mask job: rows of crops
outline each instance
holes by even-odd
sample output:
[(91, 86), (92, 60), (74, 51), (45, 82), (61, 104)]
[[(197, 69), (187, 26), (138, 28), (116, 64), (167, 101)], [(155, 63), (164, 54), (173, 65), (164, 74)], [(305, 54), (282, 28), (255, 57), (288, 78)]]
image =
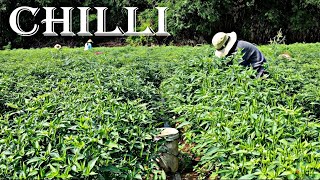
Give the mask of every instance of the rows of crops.
[[(268, 79), (253, 79), (254, 71), (237, 65), (226, 66), (226, 60), (220, 60), (213, 57), (214, 52), (210, 46), (196, 47), (141, 47), (97, 48), (93, 51), (85, 52), (81, 49), (45, 49), (0, 51), (0, 178), (75, 178), (124, 179), (163, 179), (166, 175), (157, 165), (154, 160), (157, 156), (161, 142), (154, 142), (157, 127), (162, 127), (165, 121), (180, 130), (184, 145), (188, 143), (188, 152), (192, 157), (198, 157), (198, 161), (191, 169), (198, 173), (199, 178), (285, 178), (320, 178), (320, 87), (320, 44), (297, 44), (288, 46), (282, 45), (261, 47), (268, 60), (268, 70), (271, 75)], [(291, 53), (292, 59), (282, 59), (277, 56), (283, 52)]]

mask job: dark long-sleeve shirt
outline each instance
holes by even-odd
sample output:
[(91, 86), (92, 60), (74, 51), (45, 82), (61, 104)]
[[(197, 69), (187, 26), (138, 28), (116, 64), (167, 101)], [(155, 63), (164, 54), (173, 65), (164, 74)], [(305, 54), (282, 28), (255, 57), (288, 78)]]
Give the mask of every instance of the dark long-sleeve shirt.
[(228, 56), (238, 51), (238, 49), (242, 49), (242, 53), (244, 54), (242, 58), (243, 61), (240, 64), (244, 66), (250, 66), (250, 65), (255, 69), (260, 69), (262, 66), (265, 61), (266, 63), (266, 60), (262, 53), (258, 49), (257, 47), (250, 43), (245, 41), (239, 40), (238, 40), (232, 48), (227, 56)]

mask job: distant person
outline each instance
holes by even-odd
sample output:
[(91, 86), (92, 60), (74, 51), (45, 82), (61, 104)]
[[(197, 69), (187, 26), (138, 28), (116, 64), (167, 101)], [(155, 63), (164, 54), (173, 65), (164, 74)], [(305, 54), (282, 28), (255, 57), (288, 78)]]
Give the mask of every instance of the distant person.
[(88, 50), (92, 49), (92, 44), (93, 42), (90, 38), (85, 45), (84, 51), (85, 49), (85, 51)]
[(240, 40), (237, 40), (237, 34), (234, 32), (228, 33), (220, 32), (216, 34), (215, 34), (212, 40), (212, 43), (216, 50), (215, 55), (220, 58), (225, 57), (227, 57), (234, 54), (240, 49), (243, 54), (241, 65), (242, 65), (247, 67), (252, 65), (253, 69), (257, 70), (257, 74), (256, 77), (258, 78), (264, 76), (262, 75), (267, 75), (267, 73), (263, 67), (263, 65), (266, 61), (266, 60), (263, 54), (258, 49), (256, 46), (248, 42)]

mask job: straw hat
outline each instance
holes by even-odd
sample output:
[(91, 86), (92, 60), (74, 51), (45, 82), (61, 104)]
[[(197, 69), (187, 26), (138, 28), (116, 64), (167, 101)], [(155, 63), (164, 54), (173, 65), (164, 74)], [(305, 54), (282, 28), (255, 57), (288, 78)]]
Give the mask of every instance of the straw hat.
[(237, 39), (237, 34), (234, 32), (228, 33), (220, 32), (216, 34), (215, 34), (212, 40), (212, 43), (215, 49), (216, 49), (215, 54), (217, 57), (222, 58), (220, 57), (225, 57), (229, 52), (235, 43)]
[(59, 50), (63, 47), (59, 44), (56, 44), (54, 47), (55, 49)]
[(90, 39), (86, 42), (88, 43), (92, 43), (94, 42)]

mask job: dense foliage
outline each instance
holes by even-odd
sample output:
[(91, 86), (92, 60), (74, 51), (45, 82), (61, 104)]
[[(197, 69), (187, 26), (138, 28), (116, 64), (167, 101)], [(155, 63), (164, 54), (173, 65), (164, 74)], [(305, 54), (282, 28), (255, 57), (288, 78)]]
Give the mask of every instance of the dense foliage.
[[(196, 157), (200, 157), (200, 161), (193, 169), (200, 177), (245, 178), (320, 178), (320, 142), (319, 138), (320, 98), (320, 55), (318, 51), (320, 44), (297, 44), (289, 46), (281, 45), (273, 45), (261, 47), (268, 60), (268, 70), (271, 75), (268, 79), (253, 79), (254, 71), (238, 65), (224, 66), (230, 60), (214, 58), (212, 47), (141, 47), (97, 48), (93, 51), (85, 52), (81, 49), (63, 48), (59, 50), (48, 48), (44, 49), (0, 51), (0, 178), (60, 178), (75, 177), (131, 179), (152, 178), (165, 178), (163, 172), (157, 168), (154, 159), (157, 155), (159, 144), (153, 141), (157, 127), (161, 127), (164, 121), (168, 121), (179, 129), (185, 142), (190, 145), (190, 151)], [(291, 55), (292, 59), (279, 59), (278, 55), (284, 52)]]
[[(116, 26), (120, 26), (125, 32), (127, 28), (127, 12), (122, 8), (126, 6), (135, 7), (139, 7), (138, 13), (139, 17), (139, 31), (148, 25), (157, 31), (157, 13), (153, 7), (162, 6), (169, 7), (167, 19), (168, 25), (168, 30), (173, 36), (170, 38), (147, 38), (143, 37), (139, 38), (128, 38), (127, 42), (140, 44), (147, 42), (167, 43), (171, 41), (178, 43), (195, 43), (209, 42), (214, 34), (219, 31), (236, 31), (240, 38), (259, 43), (266, 43), (269, 39), (275, 35), (278, 30), (282, 28), (284, 33), (287, 37), (288, 42), (316, 42), (320, 40), (319, 25), (320, 14), (318, 13), (320, 9), (320, 5), (318, 0), (286, 0), (282, 1), (272, 0), (265, 1), (255, 0), (227, 0), (223, 1), (217, 0), (210, 1), (192, 0), (162, 0), (156, 1), (152, 0), (134, 1), (105, 0), (101, 1), (95, 0), (75, 0), (71, 1), (61, 0), (22, 0), (10, 1), (0, 0), (0, 47), (4, 46), (11, 42), (13, 47), (26, 47), (53, 46), (59, 38), (43, 37), (44, 28), (43, 24), (35, 38), (25, 37), (21, 37), (14, 33), (9, 26), (9, 14), (16, 8), (22, 6), (29, 6), (36, 7), (51, 6), (60, 7), (64, 6), (79, 7), (85, 6), (94, 7), (99, 7), (104, 6), (109, 8), (108, 13), (108, 17), (107, 30), (113, 30)], [(45, 13), (42, 9), (36, 18), (25, 12), (20, 24), (26, 29), (31, 29), (34, 22), (40, 24), (41, 20), (45, 18)], [(66, 44), (75, 45), (81, 45), (82, 37), (60, 39)], [(73, 16), (73, 31), (79, 30), (79, 11), (75, 8)], [(92, 32), (96, 31), (96, 12), (92, 9), (90, 19), (90, 28)], [(102, 42), (113, 40), (112, 38), (95, 38), (95, 42)], [(61, 25), (56, 25), (56, 31), (61, 32)], [(57, 10), (57, 17), (61, 17), (61, 11)]]

